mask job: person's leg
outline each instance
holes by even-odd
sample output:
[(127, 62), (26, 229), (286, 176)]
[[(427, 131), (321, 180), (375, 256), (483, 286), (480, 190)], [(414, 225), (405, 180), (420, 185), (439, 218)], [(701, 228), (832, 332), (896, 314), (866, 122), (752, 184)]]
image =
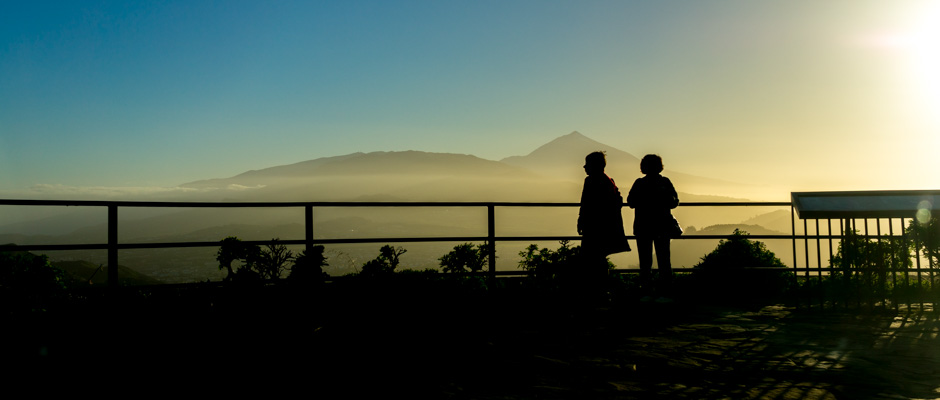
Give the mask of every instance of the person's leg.
[(608, 283), (608, 279), (609, 271), (607, 261), (607, 255), (602, 252), (595, 254), (592, 266), (591, 274), (588, 282), (589, 298), (602, 301), (607, 299)]
[(649, 280), (651, 275), (653, 256), (652, 254), (653, 250), (653, 240), (642, 238), (636, 238), (637, 247), (637, 251), (639, 259), (640, 275), (641, 281), (645, 282)]
[(601, 290), (606, 282), (607, 269), (606, 268), (606, 255), (603, 254), (600, 241), (593, 237), (582, 241), (582, 263), (584, 264), (579, 267), (576, 281), (574, 287), (574, 295), (579, 303), (586, 302), (590, 303), (594, 299), (598, 297)]
[(670, 239), (667, 238), (663, 239), (657, 239), (654, 241), (658, 271), (659, 273), (659, 280), (664, 284), (668, 284), (671, 280), (672, 276), (671, 261)]
[(671, 260), (670, 239), (666, 238), (667, 239), (657, 239), (654, 241), (655, 245), (656, 258), (659, 270), (662, 272), (671, 272)]

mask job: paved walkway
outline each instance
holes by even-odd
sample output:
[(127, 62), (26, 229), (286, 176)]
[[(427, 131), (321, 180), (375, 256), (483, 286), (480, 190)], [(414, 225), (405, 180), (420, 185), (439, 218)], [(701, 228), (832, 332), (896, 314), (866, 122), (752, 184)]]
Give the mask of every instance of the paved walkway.
[(491, 382), (456, 379), (446, 394), (455, 398), (524, 398), (555, 399), (572, 398), (787, 399), (907, 399), (940, 398), (940, 321), (937, 313), (916, 310), (861, 312), (796, 310), (776, 305), (754, 310), (674, 305), (652, 305), (640, 310), (595, 310), (596, 315), (576, 317), (569, 322), (583, 326), (555, 330), (548, 324), (518, 332), (532, 343), (522, 344), (505, 335), (492, 342), (493, 365), (479, 360), (484, 367), (493, 368)]
[[(358, 360), (346, 365), (360, 377), (370, 373), (384, 377), (382, 391), (456, 399), (638, 399), (655, 398), (688, 399), (940, 399), (940, 315), (928, 309), (828, 311), (800, 310), (776, 305), (750, 309), (696, 305), (643, 303), (625, 309), (605, 308), (550, 317), (521, 310), (493, 318), (481, 328), (477, 316), (452, 325), (428, 321), (408, 325), (417, 328), (385, 333), (385, 343), (395, 343), (394, 350), (376, 346), (370, 351), (344, 354)], [(453, 343), (441, 338), (453, 334)]]

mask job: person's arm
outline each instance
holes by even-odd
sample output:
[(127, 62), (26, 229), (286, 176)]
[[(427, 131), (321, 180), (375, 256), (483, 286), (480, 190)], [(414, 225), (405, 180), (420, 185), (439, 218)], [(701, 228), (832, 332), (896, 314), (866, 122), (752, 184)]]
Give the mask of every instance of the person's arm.
[(670, 197), (668, 205), (670, 209), (674, 209), (678, 207), (679, 203), (679, 200), (677, 192), (670, 180), (667, 178), (665, 178), (668, 185), (667, 185), (669, 192)]
[(581, 205), (579, 209), (579, 215), (577, 223), (577, 231), (578, 235), (583, 235), (584, 221), (587, 211), (585, 206), (587, 201), (589, 200), (589, 196), (588, 192), (589, 188), (589, 180), (586, 178), (583, 186), (580, 203)]
[(633, 184), (628, 194), (627, 199), (628, 206), (635, 209), (638, 204), (639, 198), (638, 192), (639, 192), (638, 186), (641, 180), (637, 179)]

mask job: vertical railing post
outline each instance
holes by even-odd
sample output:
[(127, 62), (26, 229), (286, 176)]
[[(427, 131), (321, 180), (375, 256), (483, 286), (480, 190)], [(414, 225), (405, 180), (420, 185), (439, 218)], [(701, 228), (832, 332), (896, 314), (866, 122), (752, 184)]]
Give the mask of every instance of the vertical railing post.
[(108, 205), (108, 288), (116, 288), (119, 286), (118, 281), (118, 207), (115, 205)]
[[(795, 207), (791, 199), (791, 238), (793, 262), (793, 283), (797, 288), (800, 280), (798, 268), (798, 261), (796, 227), (796, 216)], [(800, 291), (798, 289), (795, 301), (799, 308), (801, 298), (799, 295)]]
[(794, 275), (797, 275), (798, 262), (797, 247), (796, 240), (797, 242), (796, 233), (796, 226), (795, 222), (796, 218), (795, 209), (791, 202), (791, 225), (792, 245), (793, 263), (794, 271)]
[(313, 240), (313, 205), (305, 205), (305, 254), (309, 255), (312, 254)]
[(488, 253), (489, 273), (491, 282), (495, 282), (496, 263), (495, 240), (495, 205), (489, 204), (487, 207), (488, 217), (487, 215), (488, 223), (488, 231), (487, 235), (488, 241)]

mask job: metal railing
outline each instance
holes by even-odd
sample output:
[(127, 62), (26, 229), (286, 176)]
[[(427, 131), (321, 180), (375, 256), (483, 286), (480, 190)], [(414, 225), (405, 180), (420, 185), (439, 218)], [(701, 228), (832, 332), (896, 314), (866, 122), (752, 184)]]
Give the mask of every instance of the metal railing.
[[(145, 249), (211, 247), (219, 247), (219, 241), (201, 241), (142, 243), (121, 243), (118, 238), (119, 228), (118, 220), (119, 210), (134, 208), (302, 208), (304, 212), (304, 239), (278, 239), (276, 243), (286, 245), (302, 245), (309, 250), (313, 245), (403, 242), (484, 242), (492, 244), (489, 248), (489, 263), (487, 273), (492, 276), (501, 275), (520, 275), (526, 272), (496, 271), (495, 256), (497, 243), (504, 242), (580, 240), (581, 236), (563, 235), (523, 236), (497, 236), (496, 231), (496, 208), (569, 207), (579, 207), (580, 203), (488, 202), (171, 202), (123, 201), (27, 200), (0, 199), (0, 205), (17, 206), (82, 207), (101, 207), (107, 209), (107, 242), (91, 244), (43, 244), (8, 246), (0, 245), (0, 251), (18, 250), (25, 251), (78, 250), (107, 250), (107, 266), (118, 266), (118, 250)], [(315, 238), (314, 209), (319, 207), (342, 208), (355, 208), (359, 207), (384, 208), (445, 207), (458, 208), (486, 208), (487, 232), (485, 236), (414, 237), (385, 237), (329, 239)], [(791, 202), (684, 202), (679, 207), (791, 207), (791, 219), (793, 215)], [(792, 235), (749, 235), (753, 239), (793, 239), (793, 261), (796, 268), (796, 239), (820, 238), (821, 236)], [(730, 235), (704, 235), (695, 234), (682, 236), (681, 240), (713, 240), (728, 239)], [(111, 286), (118, 285), (118, 268), (108, 268), (108, 281)], [(261, 245), (274, 244), (273, 240), (245, 241), (246, 244)], [(617, 270), (621, 272), (633, 272), (626, 270)]]

